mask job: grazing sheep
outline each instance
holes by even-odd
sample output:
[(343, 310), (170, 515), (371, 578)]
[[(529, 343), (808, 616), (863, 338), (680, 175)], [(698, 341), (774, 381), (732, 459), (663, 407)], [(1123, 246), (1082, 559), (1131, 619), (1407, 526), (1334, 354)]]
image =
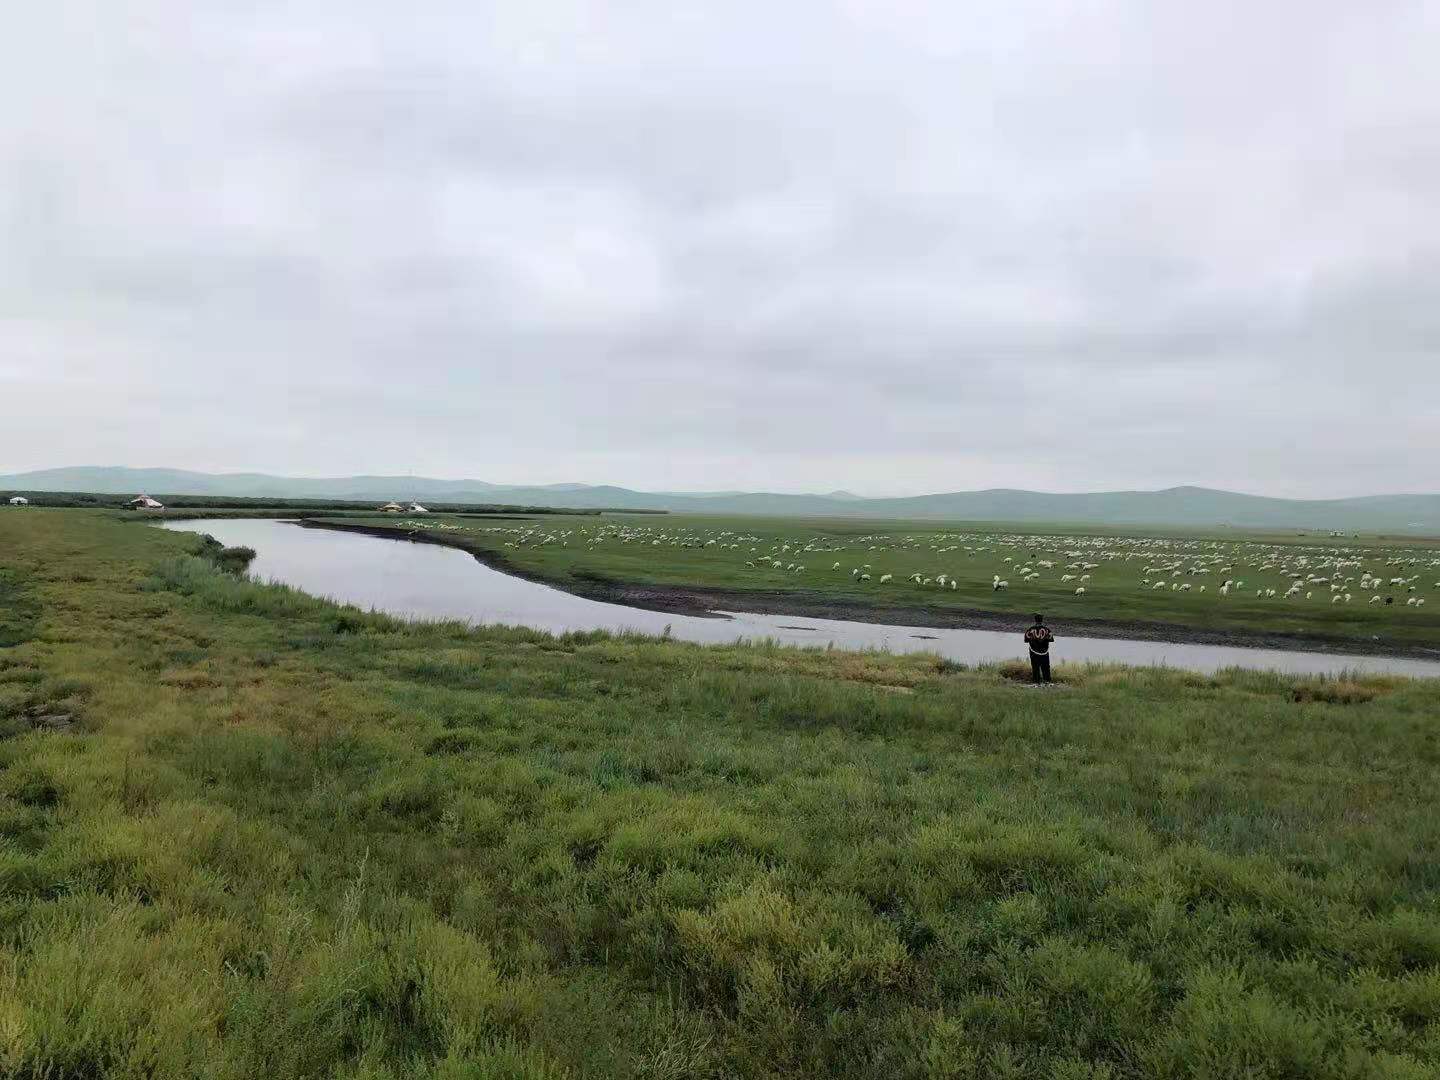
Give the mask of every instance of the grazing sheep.
[(879, 582), (883, 584), (892, 581), (893, 575), (889, 573), (880, 575)]
[(836, 562), (832, 567), (832, 571), (841, 569), (841, 562)]
[(997, 578), (992, 584), (992, 588), (996, 591), (1008, 589), (1008, 580), (1001, 580)]
[(1084, 586), (1076, 587), (1075, 595), (1082, 595), (1086, 593), (1086, 589)]

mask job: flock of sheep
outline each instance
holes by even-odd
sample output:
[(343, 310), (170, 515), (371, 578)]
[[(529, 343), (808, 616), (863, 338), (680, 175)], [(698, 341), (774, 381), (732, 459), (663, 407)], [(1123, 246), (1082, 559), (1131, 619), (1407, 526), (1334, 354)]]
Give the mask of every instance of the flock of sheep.
[(1053, 596), (1056, 588), (1079, 597), (1096, 588), (1112, 593), (1121, 588), (1223, 598), (1242, 595), (1269, 600), (1347, 604), (1362, 596), (1369, 603), (1424, 608), (1423, 590), (1440, 586), (1440, 554), (1426, 549), (1394, 549), (1177, 538), (1011, 534), (937, 531), (840, 535), (777, 535), (672, 520), (653, 525), (603, 518), (591, 524), (529, 523), (512, 526), (456, 526), (428, 520), (404, 523), (420, 529), (457, 529), (491, 534), (509, 548), (574, 547), (592, 551), (625, 547), (707, 552), (757, 573), (800, 575), (815, 572), (847, 575), (853, 582), (970, 592), (1027, 587)]

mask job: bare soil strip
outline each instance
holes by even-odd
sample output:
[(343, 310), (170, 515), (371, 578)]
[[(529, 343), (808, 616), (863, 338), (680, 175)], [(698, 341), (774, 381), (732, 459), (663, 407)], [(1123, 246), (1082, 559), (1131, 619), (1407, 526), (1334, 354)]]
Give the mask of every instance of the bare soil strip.
[[(724, 618), (717, 611), (805, 617), (925, 629), (965, 629), (1018, 632), (1029, 623), (1029, 611), (1007, 612), (978, 609), (938, 609), (914, 605), (860, 603), (818, 597), (811, 593), (776, 590), (737, 590), (706, 586), (671, 586), (617, 581), (597, 575), (580, 574), (563, 581), (519, 569), (498, 553), (470, 548), (452, 539), (420, 530), (306, 519), (295, 523), (306, 528), (328, 529), (455, 548), (464, 551), (492, 569), (593, 600), (694, 617)], [(1370, 643), (1320, 635), (1199, 627), (1182, 624), (1110, 619), (1067, 618), (1057, 629), (1057, 637), (1069, 636), (1305, 651), (1363, 656), (1379, 655), (1432, 660), (1440, 657), (1440, 649), (1387, 641)]]

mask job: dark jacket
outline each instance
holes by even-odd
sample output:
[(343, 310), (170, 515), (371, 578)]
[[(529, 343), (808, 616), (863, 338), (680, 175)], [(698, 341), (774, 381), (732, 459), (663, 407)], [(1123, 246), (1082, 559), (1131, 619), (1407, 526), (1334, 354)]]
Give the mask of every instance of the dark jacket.
[(1042, 625), (1032, 627), (1025, 632), (1024, 639), (1032, 652), (1039, 655), (1047, 655), (1050, 644), (1054, 641), (1054, 637), (1048, 627)]

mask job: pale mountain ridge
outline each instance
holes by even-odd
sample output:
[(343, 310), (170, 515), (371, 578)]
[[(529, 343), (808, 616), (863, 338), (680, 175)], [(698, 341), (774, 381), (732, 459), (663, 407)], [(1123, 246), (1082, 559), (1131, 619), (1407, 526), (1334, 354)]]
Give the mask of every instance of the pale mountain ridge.
[(244, 497), (353, 499), (361, 502), (424, 498), (449, 503), (507, 503), (536, 506), (795, 516), (1212, 527), (1293, 528), (1408, 532), (1440, 535), (1440, 494), (1399, 494), (1316, 500), (1282, 499), (1187, 486), (1151, 491), (1051, 493), (1002, 488), (904, 497), (868, 498), (841, 491), (821, 495), (762, 492), (643, 492), (611, 485), (561, 484), (531, 486), (503, 485), (473, 479), (445, 480), (424, 477), (371, 475), (323, 478), (284, 477), (260, 473), (213, 474), (183, 470), (112, 467), (66, 467), (0, 477), (0, 492), (36, 491)]

